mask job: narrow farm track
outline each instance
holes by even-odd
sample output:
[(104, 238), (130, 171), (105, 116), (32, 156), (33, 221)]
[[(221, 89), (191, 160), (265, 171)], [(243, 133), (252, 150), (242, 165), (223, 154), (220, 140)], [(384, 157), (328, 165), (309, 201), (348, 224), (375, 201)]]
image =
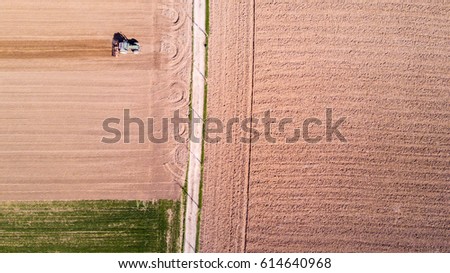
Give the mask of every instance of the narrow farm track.
[(187, 190), (186, 213), (184, 244), (184, 253), (191, 253), (196, 252), (199, 206), (200, 188), (202, 173), (202, 168), (203, 130), (205, 92), (206, 54), (206, 0), (194, 0), (193, 3), (193, 54), (192, 79), (191, 113), (192, 121), (189, 150), (190, 151), (189, 160), (189, 165), (187, 179)]

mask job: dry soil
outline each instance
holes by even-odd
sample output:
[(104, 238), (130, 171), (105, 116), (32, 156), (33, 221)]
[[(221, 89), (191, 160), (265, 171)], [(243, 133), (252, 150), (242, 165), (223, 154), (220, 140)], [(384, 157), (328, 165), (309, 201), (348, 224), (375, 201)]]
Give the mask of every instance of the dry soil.
[[(130, 109), (132, 117), (143, 118), (151, 117), (158, 121), (155, 127), (157, 137), (161, 132), (161, 118), (171, 118), (173, 111), (180, 110), (182, 115), (187, 116), (189, 95), (191, 43), (191, 25), (189, 21), (191, 6), (188, 1), (129, 1), (107, 0), (35, 1), (31, 0), (19, 1), (6, 0), (0, 2), (1, 15), (0, 20), (0, 114), (0, 200), (149, 199), (174, 199), (179, 197), (180, 187), (184, 182), (187, 157), (186, 144), (178, 144), (170, 137), (165, 144), (137, 143), (137, 126), (132, 127), (132, 143), (106, 144), (101, 143), (102, 137), (112, 137), (102, 129), (103, 120), (113, 116), (123, 120), (124, 109)], [(143, 54), (111, 57), (111, 36), (118, 31), (140, 40)]]
[(313, 126), (311, 136), (323, 136), (326, 108), (332, 108), (334, 120), (347, 117), (340, 130), (348, 141), (343, 143), (334, 138), (332, 142), (307, 143), (301, 139), (292, 145), (283, 140), (294, 133), (290, 130), (275, 134), (276, 144), (261, 139), (248, 145), (235, 142), (243, 133), (233, 133), (234, 144), (206, 144), (206, 150), (201, 239), (201, 250), (207, 252), (415, 252), (450, 252), (449, 214), (450, 186), (449, 138), (450, 98), (450, 6), (445, 3), (411, 3), (360, 1), (341, 3), (322, 1), (307, 3), (267, 0), (259, 1), (241, 0), (231, 4), (226, 1), (212, 1), (209, 64), (208, 116), (226, 119), (233, 117), (261, 118), (266, 110), (271, 110), (274, 117), (292, 117), (295, 123), (288, 129), (301, 128), (305, 118), (316, 117), (323, 121), (322, 126)]

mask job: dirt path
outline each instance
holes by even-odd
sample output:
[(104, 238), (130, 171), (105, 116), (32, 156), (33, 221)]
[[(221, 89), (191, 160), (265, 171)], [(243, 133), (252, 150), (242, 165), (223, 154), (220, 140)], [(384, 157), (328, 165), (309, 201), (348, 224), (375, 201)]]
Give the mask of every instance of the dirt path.
[(206, 27), (206, 0), (194, 0), (193, 29), (193, 49), (194, 53), (193, 57), (192, 86), (192, 110), (193, 125), (191, 134), (189, 164), (187, 187), (188, 189), (188, 196), (186, 208), (185, 238), (184, 245), (184, 252), (189, 253), (195, 252), (196, 249), (197, 227), (199, 207), (198, 208), (202, 166), (201, 167), (202, 148), (203, 144), (202, 139), (204, 111), (205, 81), (205, 65), (206, 49), (205, 45), (206, 41), (205, 31)]

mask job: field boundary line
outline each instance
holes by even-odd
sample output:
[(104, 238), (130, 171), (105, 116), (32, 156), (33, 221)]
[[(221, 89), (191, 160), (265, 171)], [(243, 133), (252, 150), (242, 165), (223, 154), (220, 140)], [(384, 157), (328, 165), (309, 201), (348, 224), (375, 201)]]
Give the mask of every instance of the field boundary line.
[[(247, 252), (247, 238), (249, 222), (249, 212), (250, 190), (251, 166), (252, 144), (252, 137), (250, 132), (249, 140), (248, 157), (247, 176), (245, 198), (245, 222), (243, 240), (243, 253)], [(252, 133), (253, 125), (253, 105), (254, 91), (255, 77), (254, 73), (255, 71), (255, 49), (256, 27), (256, 0), (252, 0), (252, 11), (253, 15), (252, 20), (252, 57), (251, 80), (250, 105), (250, 131)]]

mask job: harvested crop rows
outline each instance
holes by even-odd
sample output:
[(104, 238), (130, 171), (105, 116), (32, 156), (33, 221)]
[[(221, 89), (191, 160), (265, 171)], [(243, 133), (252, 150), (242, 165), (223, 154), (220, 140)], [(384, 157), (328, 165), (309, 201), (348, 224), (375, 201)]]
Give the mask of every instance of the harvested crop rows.
[[(334, 4), (329, 1), (302, 4), (297, 1), (258, 1), (240, 0), (235, 8), (226, 3), (212, 3), (208, 91), (208, 116), (221, 118), (246, 117), (261, 118), (266, 110), (271, 110), (273, 117), (292, 117), (295, 123), (285, 131), (274, 134), (277, 143), (269, 143), (262, 138), (250, 145), (236, 142), (244, 133), (233, 133), (234, 144), (221, 143), (206, 145), (201, 241), (201, 250), (208, 252), (350, 252), (365, 251), (408, 252), (413, 251), (446, 252), (450, 250), (448, 227), (449, 219), (449, 151), (450, 47), (450, 7), (446, 4), (400, 4), (392, 2), (373, 4), (361, 2)], [(323, 125), (311, 128), (311, 136), (321, 136), (324, 132), (326, 108), (333, 108), (333, 119), (347, 117), (340, 130), (348, 141), (342, 144), (334, 137), (332, 142), (307, 143), (302, 139), (292, 144), (284, 144), (284, 139), (293, 135), (292, 127), (301, 128), (305, 118), (316, 117), (324, 121)], [(254, 128), (262, 130), (261, 124)]]
[[(138, 130), (136, 124), (131, 124), (131, 144), (124, 144), (124, 135), (117, 144), (101, 144), (102, 137), (114, 137), (102, 128), (103, 120), (113, 117), (121, 119), (121, 124), (114, 127), (123, 131), (124, 109), (129, 109), (131, 117), (141, 118), (146, 124), (149, 117), (155, 119), (154, 136), (161, 137), (161, 118), (171, 118), (174, 110), (179, 110), (183, 116), (188, 116), (191, 44), (191, 25), (188, 20), (192, 5), (187, 1), (131, 1), (125, 5), (122, 1), (99, 0), (65, 1), (7, 1), (0, 2), (2, 32), (0, 36), (0, 182), (0, 200), (62, 200), (131, 199), (146, 200), (179, 198), (186, 171), (187, 145), (174, 142), (172, 137), (165, 144), (138, 143)], [(116, 31), (121, 31), (131, 37), (136, 37), (142, 45), (142, 54), (123, 56), (116, 59), (111, 57), (111, 38)]]

